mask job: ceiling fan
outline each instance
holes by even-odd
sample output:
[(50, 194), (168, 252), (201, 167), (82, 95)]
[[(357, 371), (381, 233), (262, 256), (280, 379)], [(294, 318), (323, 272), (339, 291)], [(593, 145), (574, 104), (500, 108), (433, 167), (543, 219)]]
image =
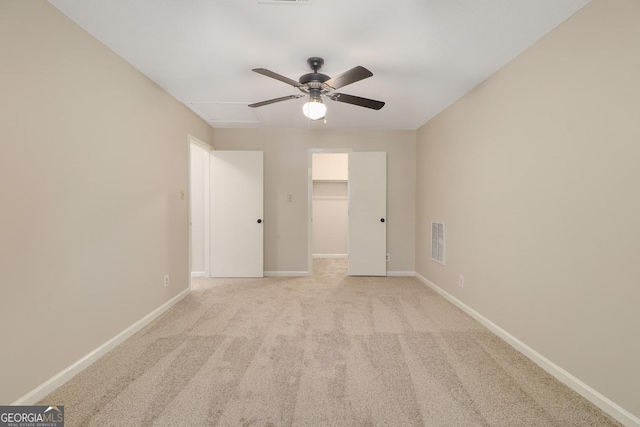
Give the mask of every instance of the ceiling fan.
[(336, 92), (334, 90), (367, 78), (373, 75), (370, 71), (361, 66), (357, 66), (343, 73), (332, 78), (324, 74), (318, 72), (324, 63), (323, 59), (319, 57), (311, 57), (307, 61), (313, 72), (301, 76), (298, 81), (293, 80), (264, 68), (257, 68), (252, 71), (275, 79), (288, 84), (300, 90), (303, 94), (290, 95), (251, 104), (248, 106), (254, 108), (292, 99), (296, 99), (309, 95), (309, 101), (303, 105), (303, 113), (312, 120), (322, 119), (326, 112), (326, 107), (323, 102), (323, 96), (335, 101), (346, 103), (379, 111), (385, 104), (384, 102)]

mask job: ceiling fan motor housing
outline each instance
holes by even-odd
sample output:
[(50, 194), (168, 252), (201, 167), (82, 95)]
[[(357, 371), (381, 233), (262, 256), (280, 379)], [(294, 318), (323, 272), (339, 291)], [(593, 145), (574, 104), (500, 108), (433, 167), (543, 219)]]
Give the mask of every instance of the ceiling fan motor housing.
[(311, 88), (311, 84), (315, 83), (319, 83), (320, 87), (322, 83), (323, 83), (330, 79), (330, 77), (324, 74), (320, 73), (314, 73), (316, 72), (312, 73), (306, 74), (300, 77), (299, 82), (302, 84), (309, 84)]
[(328, 89), (327, 85), (322, 84), (329, 80), (329, 76), (318, 72), (324, 63), (323, 59), (319, 57), (310, 57), (307, 61), (313, 72), (304, 75), (299, 78), (300, 84), (305, 86), (299, 88), (302, 92), (307, 92), (314, 98), (320, 98), (320, 93), (324, 90)]

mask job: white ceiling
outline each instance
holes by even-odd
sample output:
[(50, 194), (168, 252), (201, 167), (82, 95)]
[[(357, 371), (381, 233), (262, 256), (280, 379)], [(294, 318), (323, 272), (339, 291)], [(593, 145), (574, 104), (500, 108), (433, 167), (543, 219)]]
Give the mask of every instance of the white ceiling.
[[(477, 85), (591, 0), (303, 0), (299, 1), (225, 0), (49, 0), (54, 6), (215, 127), (290, 127), (388, 129), (416, 129)], [(254, 109), (247, 107), (250, 103), (300, 93), (292, 86), (253, 72), (252, 68), (265, 68), (295, 80), (310, 71), (305, 60), (312, 56), (322, 56), (326, 62), (321, 72), (332, 77), (360, 64), (372, 71), (374, 76), (342, 88), (338, 92), (384, 101), (386, 105), (378, 111), (327, 100), (327, 123), (310, 123), (301, 113), (304, 97)]]

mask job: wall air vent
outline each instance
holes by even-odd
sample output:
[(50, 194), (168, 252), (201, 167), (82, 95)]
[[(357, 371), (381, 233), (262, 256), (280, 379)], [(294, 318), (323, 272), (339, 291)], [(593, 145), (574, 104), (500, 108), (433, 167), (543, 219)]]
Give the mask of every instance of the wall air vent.
[(445, 223), (437, 221), (432, 221), (431, 226), (431, 259), (436, 262), (445, 265)]

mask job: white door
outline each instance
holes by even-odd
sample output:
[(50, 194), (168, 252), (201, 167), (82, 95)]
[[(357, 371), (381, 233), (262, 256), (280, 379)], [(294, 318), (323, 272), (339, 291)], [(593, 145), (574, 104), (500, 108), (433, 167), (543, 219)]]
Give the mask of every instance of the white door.
[(348, 275), (376, 276), (386, 276), (386, 182), (387, 160), (385, 152), (354, 152), (349, 154), (349, 162), (348, 166), (349, 220)]
[(211, 257), (210, 268), (212, 277), (263, 277), (263, 153), (256, 151), (212, 151), (211, 156), (210, 172), (211, 204)]

